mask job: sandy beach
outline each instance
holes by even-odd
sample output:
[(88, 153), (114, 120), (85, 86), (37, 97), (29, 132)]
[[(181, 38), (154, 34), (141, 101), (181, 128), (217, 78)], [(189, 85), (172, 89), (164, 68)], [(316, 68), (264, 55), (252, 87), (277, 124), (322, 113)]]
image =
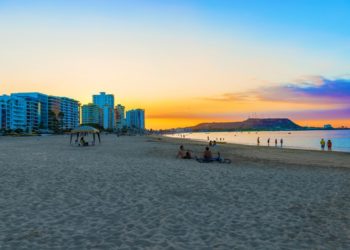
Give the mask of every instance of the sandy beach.
[(102, 137), (102, 144), (94, 147), (78, 147), (69, 145), (69, 136), (18, 137), (0, 137), (0, 249), (350, 249), (350, 153), (323, 152), (235, 145), (219, 145), (218, 149), (223, 157), (232, 159), (232, 164), (206, 163), (202, 164), (192, 160), (175, 159), (179, 144), (183, 144), (200, 156), (204, 148), (204, 143), (161, 137), (117, 137), (112, 135)]

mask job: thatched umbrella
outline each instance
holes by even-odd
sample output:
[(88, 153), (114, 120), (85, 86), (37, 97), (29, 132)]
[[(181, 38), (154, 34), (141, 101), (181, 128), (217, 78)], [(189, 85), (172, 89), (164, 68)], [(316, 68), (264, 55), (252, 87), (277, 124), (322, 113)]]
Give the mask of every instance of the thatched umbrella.
[(83, 125), (76, 128), (71, 131), (70, 141), (70, 145), (72, 143), (72, 139), (75, 134), (76, 134), (76, 139), (78, 140), (80, 135), (81, 136), (91, 134), (93, 135), (93, 144), (95, 144), (95, 135), (97, 135), (99, 142), (100, 143), (101, 143), (100, 132), (99, 130), (95, 128), (90, 126)]

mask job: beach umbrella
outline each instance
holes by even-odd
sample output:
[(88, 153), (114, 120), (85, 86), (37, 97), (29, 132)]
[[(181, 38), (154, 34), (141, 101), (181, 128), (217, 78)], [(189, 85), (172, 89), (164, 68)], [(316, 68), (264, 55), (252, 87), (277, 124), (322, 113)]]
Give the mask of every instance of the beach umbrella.
[(101, 132), (99, 130), (95, 128), (90, 126), (83, 125), (78, 127), (77, 127), (72, 130), (71, 133), (81, 133), (85, 134), (89, 133), (94, 134), (92, 133), (97, 133)]
[(78, 142), (79, 136), (86, 136), (90, 134), (94, 135), (93, 136), (93, 143), (95, 143), (95, 135), (97, 134), (99, 140), (99, 144), (101, 142), (100, 137), (100, 132), (99, 130), (95, 128), (90, 126), (83, 125), (75, 128), (71, 131), (70, 144), (72, 143), (72, 138), (75, 133), (77, 135), (76, 139)]

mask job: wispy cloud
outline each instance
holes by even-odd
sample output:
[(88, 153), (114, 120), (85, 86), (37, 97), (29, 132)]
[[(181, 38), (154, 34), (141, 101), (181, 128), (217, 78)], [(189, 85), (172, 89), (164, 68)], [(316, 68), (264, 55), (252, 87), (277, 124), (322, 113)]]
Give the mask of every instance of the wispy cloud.
[(271, 101), (291, 103), (330, 104), (342, 104), (350, 107), (350, 78), (329, 79), (319, 76), (314, 76), (312, 77), (306, 77), (299, 79), (292, 83), (288, 83), (277, 86), (264, 87), (249, 91), (238, 93), (226, 93), (216, 97), (206, 97), (205, 100), (220, 101), (250, 101), (254, 100), (261, 101)]
[(258, 90), (257, 92), (259, 99), (263, 100), (272, 101), (293, 102), (316, 103), (343, 104), (350, 105), (349, 101), (350, 99), (350, 79), (329, 79), (319, 77), (310, 80), (312, 81), (307, 81), (299, 83), (294, 83), (286, 84), (281, 86), (265, 88)]
[(257, 98), (253, 90), (248, 92), (234, 93), (225, 93), (221, 95), (217, 96), (207, 97), (200, 98), (203, 100), (212, 101), (224, 102), (231, 101), (244, 101), (253, 100)]
[(317, 110), (308, 109), (310, 110), (297, 110), (275, 111), (271, 111), (264, 113), (259, 113), (259, 118), (264, 118), (266, 117), (273, 118), (288, 117), (293, 119), (302, 120), (327, 120), (331, 119), (340, 120), (349, 120), (350, 118), (350, 108), (341, 108), (337, 109)]

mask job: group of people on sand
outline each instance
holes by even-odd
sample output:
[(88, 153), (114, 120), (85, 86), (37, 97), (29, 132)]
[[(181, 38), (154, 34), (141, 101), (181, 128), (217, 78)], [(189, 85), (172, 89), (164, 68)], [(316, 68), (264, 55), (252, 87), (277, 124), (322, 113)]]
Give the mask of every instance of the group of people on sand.
[(184, 146), (182, 145), (181, 144), (178, 152), (177, 157), (177, 158), (186, 159), (191, 159), (193, 158), (192, 153), (193, 155), (193, 151), (189, 150), (185, 150)]
[[(177, 158), (186, 159), (198, 159), (191, 150), (185, 149), (183, 145), (180, 145), (179, 150), (177, 156)], [(213, 155), (209, 147), (210, 146), (206, 146), (202, 156), (203, 156), (203, 160), (206, 161), (210, 162), (212, 161), (216, 161), (220, 160), (220, 154), (218, 151), (218, 155), (217, 157), (213, 157)]]
[[(283, 147), (283, 146), (284, 141), (282, 137), (279, 141), (280, 142), (280, 146)], [(257, 145), (260, 146), (261, 141), (259, 136), (257, 139)], [(278, 139), (276, 139), (274, 140), (275, 144), (275, 147), (279, 146), (278, 145)], [(267, 146), (270, 146), (270, 141), (271, 141), (269, 137), (267, 140)]]
[[(320, 142), (321, 150), (323, 151), (325, 150), (326, 142), (323, 137)], [(332, 141), (329, 139), (327, 142), (327, 147), (328, 151), (331, 151), (332, 149)]]

